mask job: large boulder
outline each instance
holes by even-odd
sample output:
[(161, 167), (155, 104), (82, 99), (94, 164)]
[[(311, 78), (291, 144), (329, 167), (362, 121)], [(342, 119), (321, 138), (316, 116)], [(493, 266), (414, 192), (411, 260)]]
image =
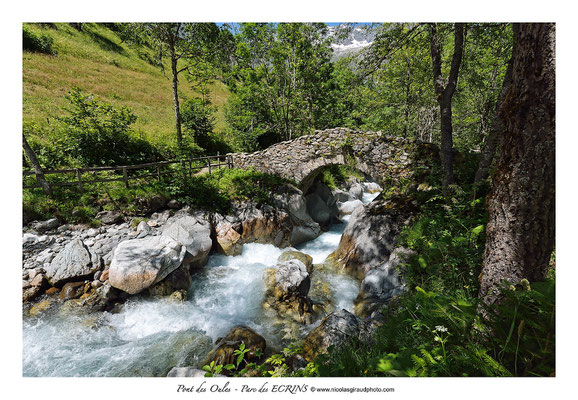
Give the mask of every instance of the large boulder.
[(216, 345), (208, 355), (207, 360), (203, 363), (206, 365), (213, 361), (218, 365), (236, 364), (237, 355), (234, 354), (235, 350), (238, 350), (242, 343), (248, 351), (243, 358), (248, 362), (253, 362), (260, 359), (260, 355), (264, 353), (266, 346), (266, 340), (252, 329), (244, 326), (234, 326), (225, 337), (217, 339)]
[(308, 295), (311, 284), (311, 280), (305, 263), (293, 255), (284, 253), (280, 258), (275, 268), (266, 269), (264, 275), (266, 289), (264, 304), (265, 308), (271, 308), (276, 311), (279, 316), (283, 318), (289, 318), (297, 322), (305, 324), (311, 324), (313, 317), (313, 304)]
[(241, 239), (241, 224), (239, 220), (232, 216), (223, 216), (219, 214), (214, 214), (214, 225), (216, 245), (218, 250), (225, 255), (232, 256), (240, 255), (242, 252), (242, 247), (243, 243)]
[(119, 212), (113, 211), (104, 211), (97, 214), (97, 218), (99, 218), (103, 224), (110, 225), (119, 223), (123, 221), (123, 216)]
[(112, 286), (130, 294), (136, 294), (160, 281), (181, 265), (187, 252), (186, 246), (179, 242), (165, 235), (123, 241), (119, 244), (114, 252), (109, 271), (109, 280)]
[(311, 274), (313, 269), (313, 258), (309, 255), (305, 253), (295, 250), (286, 250), (278, 257), (277, 262), (278, 263), (294, 259), (301, 261), (306, 267), (307, 274)]
[(337, 208), (338, 206), (339, 212), (343, 215), (349, 215), (353, 213), (356, 209), (363, 206), (363, 202), (360, 200), (356, 199), (356, 200), (347, 201), (342, 203), (340, 202), (337, 203)]
[(208, 256), (212, 246), (211, 231), (210, 223), (206, 220), (199, 216), (185, 215), (178, 215), (169, 219), (163, 229), (162, 236), (169, 238), (183, 245), (186, 251), (183, 263), (191, 268), (195, 268), (204, 266), (208, 260)]
[(291, 242), (293, 223), (290, 216), (285, 210), (266, 205), (259, 206), (253, 203), (239, 203), (235, 205), (235, 214), (224, 216), (219, 214), (215, 214), (213, 223), (216, 246), (217, 250), (227, 255), (239, 255), (242, 250), (242, 245), (246, 243), (255, 243), (271, 244), (281, 248), (289, 246)]
[(289, 246), (292, 227), (291, 220), (288, 213), (268, 205), (263, 205), (259, 208), (254, 206), (248, 207), (242, 210), (239, 216), (241, 223), (241, 238), (243, 243), (249, 243), (253, 242), (262, 243), (270, 243), (281, 248)]
[(332, 223), (338, 221), (339, 212), (336, 200), (328, 186), (316, 180), (313, 185), (310, 187), (309, 192), (306, 197), (306, 204), (307, 210), (312, 219), (322, 226), (326, 226)]
[(288, 184), (284, 192), (275, 196), (275, 201), (277, 206), (285, 210), (289, 215), (293, 226), (290, 237), (290, 245), (294, 246), (307, 241), (315, 239), (321, 234), (321, 228), (319, 224), (312, 219), (308, 212), (305, 199), (302, 192), (298, 189)]
[(361, 317), (367, 317), (387, 304), (392, 298), (400, 295), (407, 289), (403, 278), (403, 274), (406, 265), (415, 252), (402, 247), (397, 247), (391, 254), (388, 261), (382, 263), (376, 268), (369, 271), (361, 283), (360, 291), (355, 301), (355, 306), (354, 310), (355, 314)]
[(50, 284), (54, 286), (59, 286), (69, 281), (78, 281), (90, 278), (93, 274), (101, 268), (101, 260), (99, 256), (91, 250), (79, 239), (73, 239), (58, 253), (46, 268), (46, 276)]
[(170, 273), (161, 281), (148, 288), (148, 293), (153, 296), (169, 296), (171, 295), (178, 296), (178, 293), (186, 293), (192, 283), (192, 277), (189, 269), (187, 265), (183, 264), (181, 266)]
[(311, 216), (313, 220), (323, 226), (328, 225), (331, 221), (331, 210), (318, 194), (313, 193), (306, 196), (306, 203), (308, 212)]
[(356, 209), (353, 213), (345, 229), (337, 249), (327, 258), (327, 262), (338, 270), (343, 270), (362, 280), (368, 271), (375, 268), (388, 258), (394, 247), (395, 239), (404, 226), (410, 223), (411, 219), (418, 211), (417, 202), (407, 197), (400, 196), (384, 199), (380, 195), (372, 203)]
[(359, 320), (356, 316), (345, 310), (341, 309), (328, 315), (319, 326), (314, 329), (308, 334), (303, 343), (303, 356), (309, 361), (314, 361), (317, 356), (327, 352), (330, 346), (338, 347), (346, 344), (351, 340), (357, 338), (364, 339), (367, 334), (367, 328), (363, 322)]
[(349, 190), (349, 193), (352, 198), (355, 199), (361, 200), (363, 195), (364, 189), (363, 185), (361, 183), (357, 182), (352, 184)]
[(354, 200), (350, 193), (342, 190), (340, 189), (335, 189), (332, 193), (336, 201), (341, 203), (349, 201)]
[(58, 228), (60, 226), (60, 222), (55, 218), (54, 218), (44, 221), (39, 221), (31, 223), (32, 230), (33, 229), (39, 231), (37, 232), (42, 232), (47, 231)]

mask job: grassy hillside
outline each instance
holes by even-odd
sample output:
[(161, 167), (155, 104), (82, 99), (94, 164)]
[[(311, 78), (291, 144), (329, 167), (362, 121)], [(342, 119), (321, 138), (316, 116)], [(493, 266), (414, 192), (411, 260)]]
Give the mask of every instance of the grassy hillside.
[[(154, 144), (171, 142), (175, 140), (174, 117), (170, 69), (164, 75), (159, 67), (152, 65), (152, 55), (150, 50), (130, 48), (120, 40), (116, 33), (103, 25), (95, 24), (84, 24), (82, 33), (67, 24), (52, 24), (48, 25), (24, 24), (33, 32), (48, 35), (53, 38), (57, 56), (35, 53), (23, 52), (23, 123), (32, 122), (42, 127), (48, 127), (55, 122), (52, 117), (62, 115), (61, 107), (67, 104), (64, 95), (75, 86), (80, 87), (84, 92), (93, 94), (98, 98), (117, 106), (129, 106), (137, 117), (134, 128), (141, 136)], [(228, 96), (228, 91), (222, 83), (216, 81), (211, 88), (211, 100), (219, 109), (215, 131), (221, 130), (225, 124), (221, 109)], [(180, 77), (180, 95), (182, 100), (197, 96), (184, 77)]]

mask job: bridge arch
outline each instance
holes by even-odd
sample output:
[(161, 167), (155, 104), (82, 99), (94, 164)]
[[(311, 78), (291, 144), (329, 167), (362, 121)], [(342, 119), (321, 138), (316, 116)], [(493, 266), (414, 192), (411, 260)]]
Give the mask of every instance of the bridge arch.
[(402, 182), (406, 179), (413, 179), (418, 182), (431, 172), (431, 168), (437, 163), (437, 150), (434, 145), (407, 139), (385, 135), (380, 132), (371, 132), (355, 131), (345, 128), (334, 128), (315, 132), (311, 135), (302, 136), (290, 141), (279, 142), (261, 151), (250, 153), (238, 153), (230, 154), (235, 168), (247, 168), (252, 167), (256, 170), (296, 181), (302, 190), (306, 191), (321, 170), (332, 165), (350, 165), (373, 178), (378, 183), (384, 187), (391, 183)]

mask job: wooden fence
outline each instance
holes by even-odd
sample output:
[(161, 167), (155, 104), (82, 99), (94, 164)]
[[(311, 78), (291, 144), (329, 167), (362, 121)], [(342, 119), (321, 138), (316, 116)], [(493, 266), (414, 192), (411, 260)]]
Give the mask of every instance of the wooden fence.
[[(200, 170), (207, 168), (209, 175), (214, 168), (233, 168), (233, 163), (232, 156), (228, 155), (217, 155), (213, 156), (208, 156), (188, 159), (156, 162), (134, 165), (107, 167), (77, 168), (73, 169), (51, 170), (44, 170), (43, 175), (59, 175), (72, 174), (75, 179), (66, 181), (48, 182), (52, 186), (72, 186), (76, 185), (82, 190), (84, 184), (89, 184), (120, 181), (124, 182), (126, 187), (129, 187), (129, 180), (144, 179), (154, 177), (160, 181), (161, 177), (165, 175), (171, 175), (180, 171), (192, 176), (193, 171)], [(90, 180), (83, 179), (83, 174), (105, 172), (107, 171), (114, 171), (120, 175), (117, 177), (102, 179), (97, 179), (93, 176)], [(142, 175), (131, 175), (129, 172), (144, 169), (149, 170), (155, 170), (155, 172)], [(42, 187), (37, 183), (34, 185), (23, 185), (23, 189), (29, 189)], [(173, 170), (166, 168), (175, 164), (181, 164), (181, 170)], [(36, 175), (34, 171), (24, 171), (23, 176), (27, 176)], [(216, 163), (210, 161), (216, 159)]]

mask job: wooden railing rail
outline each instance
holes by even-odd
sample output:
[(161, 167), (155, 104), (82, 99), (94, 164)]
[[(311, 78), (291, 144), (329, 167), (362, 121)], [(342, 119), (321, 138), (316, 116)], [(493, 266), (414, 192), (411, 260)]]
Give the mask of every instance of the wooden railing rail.
[[(74, 174), (75, 180), (55, 182), (48, 182), (52, 186), (66, 186), (77, 185), (81, 191), (84, 185), (97, 183), (112, 182), (119, 181), (124, 182), (126, 187), (129, 187), (129, 181), (137, 179), (141, 179), (154, 177), (160, 180), (162, 176), (176, 174), (178, 170), (161, 171), (162, 168), (175, 164), (181, 164), (181, 171), (188, 171), (189, 178), (192, 175), (194, 170), (202, 170), (207, 167), (209, 175), (214, 168), (233, 168), (233, 160), (231, 155), (220, 155), (218, 152), (217, 155), (177, 160), (162, 161), (131, 165), (115, 166), (92, 167), (54, 170), (44, 170), (43, 175), (57, 175)], [(92, 173), (105, 172), (108, 171), (116, 171), (123, 175), (115, 178), (94, 179), (90, 180), (83, 179), (82, 175), (86, 173)], [(156, 172), (144, 175), (130, 176), (129, 171), (141, 169), (149, 169), (156, 168)], [(36, 175), (34, 171), (23, 171), (23, 177)], [(40, 188), (39, 184), (33, 185), (23, 185), (24, 189)], [(197, 166), (192, 165), (199, 161), (201, 164)], [(211, 160), (217, 160), (216, 164)]]

